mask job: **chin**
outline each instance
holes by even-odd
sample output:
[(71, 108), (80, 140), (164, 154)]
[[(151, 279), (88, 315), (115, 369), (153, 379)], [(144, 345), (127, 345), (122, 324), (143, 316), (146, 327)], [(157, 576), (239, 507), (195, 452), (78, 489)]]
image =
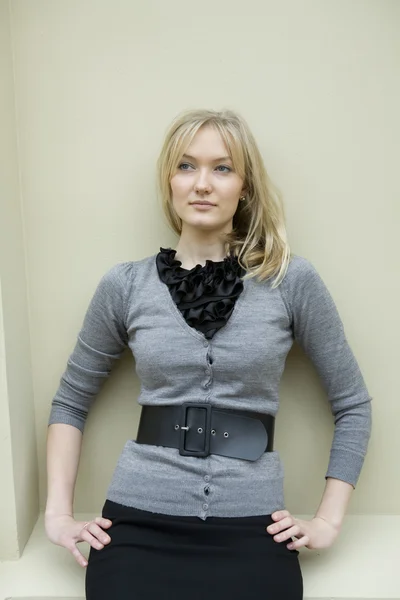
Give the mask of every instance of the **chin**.
[(194, 218), (185, 219), (181, 217), (182, 221), (182, 224), (188, 227), (201, 227), (214, 228), (220, 225), (215, 219), (211, 218), (206, 215), (198, 215)]
[(217, 223), (212, 222), (200, 221), (201, 220), (194, 222), (187, 222), (185, 223), (186, 227), (191, 227), (191, 228), (207, 230), (219, 229), (223, 226), (222, 225)]
[(210, 219), (202, 218), (199, 218), (191, 220), (182, 220), (182, 228), (192, 229), (196, 229), (196, 230), (208, 232), (213, 231), (218, 232), (222, 231), (226, 229), (227, 223), (225, 222), (221, 222)]

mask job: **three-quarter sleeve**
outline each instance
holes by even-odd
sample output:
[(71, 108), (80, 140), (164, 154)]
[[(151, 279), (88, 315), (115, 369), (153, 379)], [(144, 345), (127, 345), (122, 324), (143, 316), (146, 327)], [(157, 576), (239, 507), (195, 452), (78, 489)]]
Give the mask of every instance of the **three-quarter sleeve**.
[(312, 361), (327, 393), (334, 419), (335, 426), (328, 467), (325, 478), (332, 477), (349, 483), (355, 487), (365, 458), (371, 431), (371, 399), (358, 364), (348, 343), (340, 316), (330, 293), (313, 265), (305, 258), (295, 256), (290, 265), (282, 287), (292, 323), (292, 330), (295, 339)]
[(90, 406), (105, 380), (109, 375), (116, 360), (120, 358), (129, 341), (126, 328), (126, 315), (127, 299), (132, 283), (132, 262), (126, 262), (115, 265), (106, 272), (101, 279), (88, 306), (74, 349), (68, 360), (57, 391), (53, 399), (48, 424), (63, 423), (75, 426), (83, 432), (86, 419)]

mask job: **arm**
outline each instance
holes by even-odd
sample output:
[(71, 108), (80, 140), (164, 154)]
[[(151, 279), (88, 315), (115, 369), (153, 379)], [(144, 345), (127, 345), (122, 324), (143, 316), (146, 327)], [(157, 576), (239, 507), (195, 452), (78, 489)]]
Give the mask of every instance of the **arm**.
[(328, 477), (326, 480), (326, 484), (321, 501), (315, 516), (322, 519), (331, 524), (338, 530), (340, 530), (354, 487), (352, 485), (341, 480)]
[(330, 453), (330, 457), (325, 479), (331, 478), (343, 481), (355, 488), (366, 454), (371, 431), (371, 399), (359, 367), (346, 338), (342, 321), (329, 291), (311, 263), (304, 258), (294, 257), (282, 285), (283, 298), (287, 307), (294, 338), (303, 349), (314, 365), (327, 394), (334, 420), (334, 433)]
[(86, 419), (91, 405), (110, 373), (115, 363), (121, 356), (128, 343), (126, 316), (128, 299), (131, 289), (133, 273), (133, 263), (122, 263), (114, 266), (101, 278), (89, 305), (73, 351), (68, 360), (66, 369), (61, 378), (59, 387), (52, 401), (52, 406), (48, 424), (61, 423), (71, 425), (77, 428), (83, 433)]
[(45, 515), (45, 528), (47, 536), (53, 543), (64, 547), (70, 551), (79, 565), (83, 567), (87, 567), (87, 560), (77, 547), (77, 543), (84, 541), (88, 542), (93, 548), (100, 550), (111, 541), (105, 530), (113, 524), (107, 519), (98, 517), (89, 524), (75, 520), (73, 516), (73, 505), (74, 491), (80, 456), (83, 433), (76, 427), (65, 424), (53, 424), (48, 427), (47, 455), (48, 494)]
[(77, 475), (83, 436), (81, 431), (77, 428), (73, 426), (64, 424), (53, 424), (48, 427), (47, 448), (47, 476), (48, 490), (45, 516), (56, 515), (73, 515), (73, 504), (74, 492)]
[[(309, 549), (321, 549), (330, 547), (338, 536), (353, 489), (351, 484), (338, 479), (328, 477), (321, 502), (315, 516), (310, 520), (305, 520), (293, 517), (288, 510), (276, 511), (271, 515), (275, 523), (267, 527), (267, 532), (274, 536), (275, 542), (286, 542), (289, 549), (297, 551), (304, 545)], [(293, 541), (293, 537), (298, 538)]]
[(353, 490), (357, 482), (366, 453), (371, 430), (371, 400), (358, 365), (346, 339), (342, 322), (332, 298), (323, 281), (309, 261), (295, 256), (281, 285), (282, 298), (286, 306), (294, 337), (312, 361), (327, 393), (335, 423), (334, 435), (331, 447), (329, 465), (325, 476), (326, 482), (324, 493), (315, 516), (311, 521), (293, 518), (287, 510), (274, 512), (272, 518), (277, 522), (266, 529), (277, 542), (288, 540), (292, 535), (298, 538), (287, 545), (291, 549), (297, 549), (303, 546), (312, 549), (329, 547), (337, 537)]
[(65, 547), (70, 551), (81, 566), (86, 566), (87, 562), (76, 546), (77, 542), (86, 541), (93, 547), (99, 550), (111, 540), (103, 530), (111, 526), (111, 521), (99, 517), (88, 524), (73, 519), (73, 504), (75, 487), (81, 451), (84, 427), (89, 408), (109, 374), (115, 362), (121, 355), (128, 342), (126, 322), (127, 300), (132, 280), (132, 263), (122, 263), (111, 268), (102, 278), (98, 285), (88, 308), (74, 349), (68, 360), (67, 367), (61, 379), (59, 387), (53, 399), (49, 422), (47, 442), (47, 471), (48, 485), (45, 518), (46, 533), (52, 542)]

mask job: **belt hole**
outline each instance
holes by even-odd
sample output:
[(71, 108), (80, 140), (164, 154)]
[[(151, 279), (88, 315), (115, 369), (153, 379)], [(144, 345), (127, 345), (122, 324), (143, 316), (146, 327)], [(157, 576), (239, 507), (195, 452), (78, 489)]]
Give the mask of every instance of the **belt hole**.
[(179, 425), (177, 424), (175, 424), (174, 428), (175, 430), (179, 430)]
[(199, 434), (203, 433), (203, 430), (200, 426), (197, 431)]
[(211, 435), (216, 435), (216, 430), (214, 429), (211, 430)]
[(225, 438), (228, 438), (229, 437), (229, 433), (228, 432), (224, 432), (224, 434), (223, 434)]

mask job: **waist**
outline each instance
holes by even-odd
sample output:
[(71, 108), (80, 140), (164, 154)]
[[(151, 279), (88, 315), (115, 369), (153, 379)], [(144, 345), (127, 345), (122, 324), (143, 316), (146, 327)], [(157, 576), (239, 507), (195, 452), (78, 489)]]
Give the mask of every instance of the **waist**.
[(250, 411), (218, 408), (206, 403), (187, 402), (180, 405), (142, 406), (136, 442), (140, 444), (148, 444), (179, 449), (179, 455), (204, 458), (212, 454), (252, 461), (259, 459), (264, 452), (273, 452), (275, 417), (268, 414)]
[(242, 460), (213, 454), (203, 460), (180, 455), (177, 449), (154, 445), (140, 444), (130, 438), (125, 444), (120, 455), (109, 486), (107, 497), (117, 503), (157, 513), (198, 516), (202, 519), (208, 516), (240, 516), (268, 514), (284, 508), (284, 468), (278, 451), (265, 452), (257, 461)]

